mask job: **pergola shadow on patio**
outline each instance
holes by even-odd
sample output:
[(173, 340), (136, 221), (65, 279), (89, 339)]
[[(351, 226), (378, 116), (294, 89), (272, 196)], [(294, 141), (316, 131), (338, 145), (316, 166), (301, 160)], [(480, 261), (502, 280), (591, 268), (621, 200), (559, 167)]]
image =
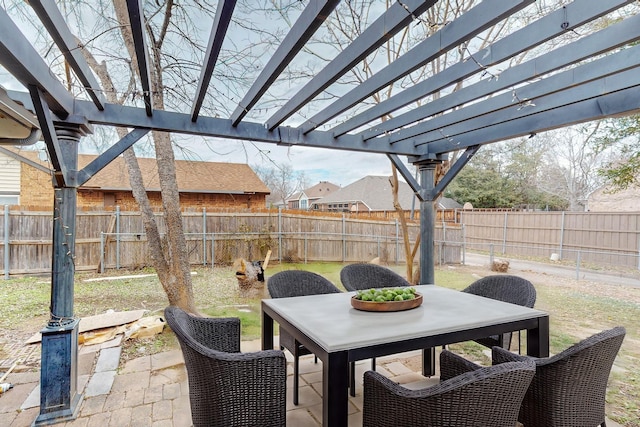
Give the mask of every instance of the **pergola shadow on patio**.
[[(220, 0), (190, 112), (171, 111), (154, 106), (150, 88), (148, 42), (144, 37), (145, 15), (141, 0), (126, 0), (135, 51), (132, 66), (139, 72), (136, 81), (141, 98), (123, 106), (107, 102), (74, 37), (74, 29), (52, 1), (33, 0), (29, 3), (75, 76), (87, 91), (81, 96), (72, 95), (2, 7), (0, 11), (0, 63), (26, 90), (0, 94), (3, 119), (24, 129), (24, 133), (0, 135), (0, 144), (30, 145), (42, 134), (52, 163), (55, 190), (51, 319), (43, 332), (42, 350), (41, 405), (37, 425), (74, 417), (82, 397), (77, 391), (77, 322), (73, 312), (73, 263), (66, 255), (73, 246), (77, 188), (153, 129), (178, 134), (375, 153), (388, 156), (421, 200), (421, 284), (434, 283), (433, 247), (434, 201), (482, 145), (606, 117), (636, 113), (640, 107), (640, 47), (634, 44), (640, 37), (640, 15), (618, 20), (600, 30), (568, 41), (563, 36), (599, 18), (624, 9), (634, 0), (578, 0), (558, 7), (472, 54), (474, 39), (486, 29), (537, 3), (533, 0), (484, 0), (433, 34), (300, 124), (291, 118), (324, 93), (346, 73), (433, 7), (437, 0), (397, 0), (321, 70), (311, 78), (263, 123), (245, 119), (303, 48), (314, 50), (308, 42), (340, 2), (336, 0), (310, 0), (265, 66), (229, 117), (208, 117), (200, 114), (235, 5), (235, 0)], [(455, 48), (470, 52), (466, 61), (457, 62), (371, 107), (366, 102), (371, 96)], [(133, 129), (81, 171), (77, 168), (77, 142), (91, 131), (92, 124)], [(435, 169), (455, 151), (464, 152), (436, 184)], [(530, 55), (495, 76), (488, 69), (509, 62), (524, 52)], [(419, 168), (418, 180), (401, 160), (400, 155)], [(541, 49), (547, 42), (556, 40), (558, 48)], [(428, 98), (441, 90), (444, 96)]]

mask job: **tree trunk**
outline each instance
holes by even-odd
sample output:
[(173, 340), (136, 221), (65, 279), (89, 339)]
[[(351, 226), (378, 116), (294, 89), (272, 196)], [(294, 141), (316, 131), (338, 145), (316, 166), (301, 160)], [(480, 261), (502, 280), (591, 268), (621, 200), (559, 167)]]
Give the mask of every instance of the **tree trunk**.
[[(197, 313), (191, 278), (186, 239), (184, 233), (179, 200), (179, 191), (176, 174), (173, 148), (169, 133), (153, 131), (151, 135), (154, 144), (161, 192), (162, 204), (167, 233), (164, 241), (160, 234), (157, 222), (146, 192), (142, 174), (132, 147), (125, 151), (124, 156), (134, 197), (140, 208), (153, 264), (158, 274), (159, 279), (168, 298), (169, 304), (178, 306), (191, 313)], [(160, 61), (158, 53), (161, 49), (161, 41), (152, 48), (151, 73), (153, 103), (161, 110), (164, 105), (163, 86)], [(110, 103), (123, 104), (127, 97), (118, 100), (111, 76), (104, 63), (99, 64), (87, 50), (82, 51), (106, 90), (105, 95)], [(114, 0), (114, 7), (124, 42), (134, 65), (136, 61), (135, 52), (125, 0)], [(118, 136), (122, 139), (127, 133), (126, 129), (118, 129)], [(168, 4), (164, 14), (171, 15), (171, 4)], [(163, 36), (150, 39), (163, 40)], [(135, 82), (135, 77), (131, 76), (131, 81)], [(147, 31), (153, 31), (147, 26)]]

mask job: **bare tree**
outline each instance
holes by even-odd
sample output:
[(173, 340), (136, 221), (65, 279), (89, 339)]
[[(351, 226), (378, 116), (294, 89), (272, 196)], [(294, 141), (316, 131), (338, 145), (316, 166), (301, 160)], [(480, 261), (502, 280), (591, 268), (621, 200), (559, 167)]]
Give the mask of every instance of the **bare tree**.
[(535, 137), (547, 139), (546, 167), (542, 168), (539, 180), (539, 186), (541, 190), (564, 199), (568, 201), (568, 211), (583, 211), (589, 195), (603, 184), (603, 178), (597, 174), (598, 169), (608, 161), (610, 150), (602, 151), (594, 137), (598, 130), (598, 124), (579, 128), (572, 128), (549, 132)]
[(306, 187), (306, 175), (302, 172), (296, 172), (290, 164), (273, 162), (274, 167), (252, 166), (255, 172), (271, 191), (271, 193), (267, 200), (268, 202), (279, 203), (286, 207), (287, 200), (292, 196)]

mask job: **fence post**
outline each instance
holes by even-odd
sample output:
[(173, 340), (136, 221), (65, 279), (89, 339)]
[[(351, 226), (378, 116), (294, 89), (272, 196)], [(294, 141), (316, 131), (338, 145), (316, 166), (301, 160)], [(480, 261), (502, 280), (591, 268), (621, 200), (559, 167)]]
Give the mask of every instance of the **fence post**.
[(559, 255), (560, 259), (563, 259), (563, 244), (564, 236), (566, 212), (562, 211), (561, 221), (560, 238), (560, 242)]
[(489, 265), (492, 266), (494, 261), (494, 244), (492, 243), (490, 243), (489, 248), (490, 246), (489, 253)]
[(215, 233), (211, 233), (212, 237), (211, 238), (211, 253), (212, 259), (211, 266), (213, 270), (215, 263)]
[(505, 255), (506, 253), (506, 248), (507, 232), (508, 212), (505, 212), (504, 216), (503, 235), (503, 240), (502, 255)]
[(381, 246), (380, 237), (378, 234), (377, 239), (377, 257), (380, 258), (381, 254)]
[[(116, 220), (116, 269), (120, 269), (120, 207), (116, 205), (116, 212), (115, 210)], [(101, 272), (103, 272), (104, 266), (104, 259), (101, 259)], [(103, 253), (105, 248), (103, 241), (102, 243)]]
[(308, 235), (309, 234), (305, 233), (304, 238), (304, 264), (307, 264), (307, 251), (308, 239)]
[(342, 249), (342, 263), (346, 262), (346, 220), (344, 212), (342, 215), (342, 244), (343, 242)]
[(279, 263), (282, 263), (282, 259), (281, 255), (282, 251), (282, 208), (278, 206), (278, 257)]
[(638, 233), (638, 270), (640, 270), (640, 233)]
[(105, 250), (105, 233), (101, 231), (100, 236), (100, 242), (101, 240), (100, 249), (101, 247), (100, 256), (100, 274), (104, 273), (104, 264), (105, 258), (104, 254)]
[(203, 207), (203, 213), (202, 211), (203, 218), (202, 231), (202, 235), (203, 259), (203, 265), (206, 266), (207, 264), (207, 249), (206, 245), (207, 241), (206, 236), (207, 229), (206, 228), (206, 207)]
[(399, 223), (397, 217), (395, 220), (396, 237), (395, 240), (396, 244), (395, 255), (395, 264), (398, 265), (399, 261), (399, 238), (400, 240), (399, 233)]
[(461, 224), (462, 238), (462, 264), (464, 265), (466, 262), (466, 228), (465, 224)]
[(5, 280), (8, 280), (10, 275), (10, 241), (9, 237), (10, 229), (9, 222), (10, 218), (9, 211), (9, 205), (4, 205), (4, 269), (5, 273), (4, 274)]

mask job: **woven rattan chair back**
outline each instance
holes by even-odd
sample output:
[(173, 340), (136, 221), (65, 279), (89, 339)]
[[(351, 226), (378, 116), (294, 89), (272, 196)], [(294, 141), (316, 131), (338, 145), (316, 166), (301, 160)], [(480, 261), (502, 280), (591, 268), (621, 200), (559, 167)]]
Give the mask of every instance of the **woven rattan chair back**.
[(340, 280), (347, 291), (353, 291), (373, 288), (394, 287), (401, 287), (410, 286), (409, 282), (401, 276), (388, 268), (376, 264), (364, 263), (357, 263), (344, 266), (340, 273)]
[[(531, 308), (534, 306), (536, 299), (536, 292), (535, 288), (531, 282), (523, 278), (512, 275), (492, 275), (480, 279), (474, 282), (462, 291), (464, 292), (518, 305)], [(494, 346), (498, 346), (509, 349), (511, 344), (512, 337), (512, 333), (506, 333), (499, 336), (493, 336), (476, 340), (476, 342), (490, 348)]]
[[(536, 374), (524, 399), (518, 420), (527, 427), (537, 427), (560, 426), (566, 427), (605, 426), (605, 396), (609, 375), (626, 333), (625, 327), (618, 327), (596, 334), (551, 357), (536, 359)], [(519, 356), (496, 347), (492, 351), (494, 364), (523, 359), (527, 356)]]
[(187, 371), (192, 420), (193, 426), (229, 427), (286, 426), (286, 358), (281, 350), (270, 350), (251, 353), (240, 353), (240, 321), (236, 318), (207, 318), (192, 316), (176, 306), (170, 306), (165, 309), (166, 322), (176, 335), (181, 347)]
[(437, 385), (417, 390), (408, 389), (373, 371), (366, 372), (364, 382), (363, 427), (394, 427), (401, 426), (424, 427), (440, 426), (455, 427), (467, 427), (472, 426), (495, 427), (515, 426), (521, 402), (535, 373), (535, 364), (531, 361), (511, 364), (503, 369), (498, 366), (482, 368), (447, 379)]

